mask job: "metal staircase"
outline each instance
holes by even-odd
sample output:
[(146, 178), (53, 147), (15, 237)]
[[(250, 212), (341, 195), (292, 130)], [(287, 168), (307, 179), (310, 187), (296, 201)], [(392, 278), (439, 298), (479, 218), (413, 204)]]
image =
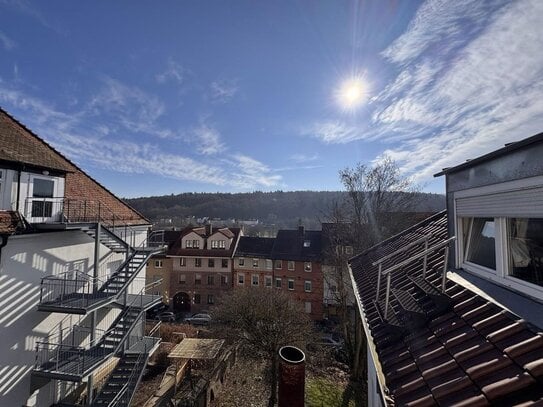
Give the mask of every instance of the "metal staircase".
[[(46, 342), (38, 342), (36, 346), (36, 360), (33, 375), (42, 378), (78, 382), (82, 382), (89, 376), (88, 385), (92, 387), (91, 374), (113, 355), (121, 359), (115, 371), (101, 391), (98, 397), (92, 399), (90, 405), (127, 406), (140, 379), (150, 353), (161, 340), (144, 335), (145, 311), (162, 301), (161, 295), (147, 295), (145, 291), (161, 282), (154, 282), (146, 287), (145, 282), (140, 283), (137, 276), (144, 267), (151, 256), (164, 250), (162, 240), (163, 232), (148, 233), (147, 239), (137, 247), (133, 247), (111, 229), (99, 223), (89, 224), (85, 223), (77, 227), (96, 241), (95, 260), (100, 252), (98, 244), (105, 246), (112, 252), (123, 256), (124, 260), (115, 270), (105, 277), (92, 277), (78, 270), (70, 271), (59, 275), (44, 277), (41, 283), (40, 298), (38, 306), (39, 311), (81, 315), (85, 323), (80, 325), (68, 325), (71, 332), (60, 334)], [(106, 317), (112, 321), (102, 320), (100, 324), (109, 328), (103, 330), (97, 329), (97, 309), (107, 307)], [(131, 293), (135, 286), (143, 287), (137, 295)], [(121, 311), (112, 318), (114, 308)], [(130, 375), (126, 374), (129, 367)]]

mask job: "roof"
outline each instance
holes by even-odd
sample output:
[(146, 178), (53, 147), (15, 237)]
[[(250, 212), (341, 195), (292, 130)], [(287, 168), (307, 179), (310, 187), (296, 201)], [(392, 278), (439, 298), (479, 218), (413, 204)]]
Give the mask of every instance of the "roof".
[[(441, 212), (354, 257), (351, 261), (353, 284), (375, 359), (382, 372), (381, 383), (386, 389), (389, 404), (412, 406), (451, 405), (461, 406), (496, 405), (528, 405), (532, 402), (543, 400), (543, 338), (539, 329), (503, 308), (455, 282), (447, 280), (445, 296), (439, 292), (444, 254), (442, 249), (428, 257), (427, 287), (422, 281), (422, 261), (411, 263), (391, 273), (391, 286), (395, 291), (391, 296), (392, 311), (385, 322), (375, 300), (377, 292), (376, 285), (378, 268), (371, 263), (431, 233), (430, 246), (445, 242), (447, 238), (447, 214)], [(423, 250), (422, 246), (415, 246), (383, 263), (386, 269)], [(386, 288), (382, 283), (380, 292), (383, 299)]]
[[(235, 243), (241, 231), (241, 228), (220, 228), (211, 230), (211, 235), (207, 235), (204, 227), (187, 227), (180, 232), (180, 235), (176, 241), (170, 245), (167, 255), (172, 256), (208, 257), (231, 257), (235, 248)], [(228, 250), (222, 249), (212, 249), (206, 248), (194, 249), (190, 248), (188, 249), (182, 247), (182, 241), (183, 237), (193, 232), (204, 238), (208, 238), (213, 235), (219, 231), (226, 237), (232, 236), (233, 241)]]
[(532, 144), (543, 142), (543, 132), (519, 141), (506, 144), (505, 146), (489, 153), (470, 160), (454, 167), (444, 168), (441, 172), (434, 174), (434, 177), (445, 175), (452, 173), (457, 172), (466, 168), (469, 168), (486, 161), (489, 161), (498, 157), (503, 156)]
[(11, 234), (17, 231), (17, 229), (21, 227), (21, 219), (19, 215), (16, 211), (0, 211), (0, 234)]
[(186, 338), (174, 347), (168, 356), (170, 358), (197, 359), (214, 359), (223, 345), (225, 341), (216, 339), (206, 339)]
[(275, 242), (275, 238), (255, 237), (244, 236), (240, 238), (240, 240), (235, 255), (238, 256), (254, 257), (263, 258), (271, 258), (272, 250), (273, 246)]
[(321, 243), (322, 231), (304, 230), (303, 226), (293, 230), (287, 230), (283, 229), (278, 231), (272, 251), (272, 258), (276, 259), (300, 261), (317, 261), (321, 260)]
[(20, 165), (60, 171), (66, 174), (65, 183), (65, 198), (73, 200), (99, 202), (111, 210), (122, 224), (150, 224), (149, 220), (92, 178), (76, 165), (0, 107), (0, 160)]

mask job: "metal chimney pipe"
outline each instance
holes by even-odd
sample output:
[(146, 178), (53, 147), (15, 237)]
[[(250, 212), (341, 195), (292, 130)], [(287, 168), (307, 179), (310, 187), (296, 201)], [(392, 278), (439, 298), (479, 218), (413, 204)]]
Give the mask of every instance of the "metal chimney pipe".
[(305, 389), (305, 355), (303, 351), (296, 347), (292, 346), (284, 346), (279, 349), (279, 354), (280, 358), (279, 369), (278, 400), (278, 407), (304, 407)]

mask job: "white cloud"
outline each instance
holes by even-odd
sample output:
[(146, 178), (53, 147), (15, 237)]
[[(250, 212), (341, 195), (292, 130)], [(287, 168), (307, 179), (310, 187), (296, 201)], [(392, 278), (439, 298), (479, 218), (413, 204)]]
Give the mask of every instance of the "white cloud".
[(178, 85), (182, 85), (188, 72), (185, 68), (176, 62), (171, 59), (169, 59), (167, 64), (167, 68), (162, 72), (156, 75), (155, 78), (158, 83), (163, 84), (171, 81), (177, 83)]
[(428, 0), (422, 4), (408, 27), (406, 32), (393, 42), (381, 55), (396, 63), (405, 63), (415, 59), (429, 50), (438, 54), (442, 55), (455, 47), (461, 46), (469, 36), (470, 30), (472, 34), (485, 27), (492, 15), (491, 11), (497, 7), (507, 3), (506, 0), (485, 1), (477, 0)]
[(313, 154), (298, 153), (290, 155), (290, 159), (295, 162), (300, 163), (310, 162), (315, 161), (319, 159), (319, 155), (317, 153)]
[(10, 50), (16, 47), (16, 42), (5, 34), (4, 32), (0, 31), (0, 43), (3, 47), (4, 49), (9, 50)]
[[(459, 9), (460, 4), (464, 7), (472, 2), (447, 2), (434, 10), (423, 7), (406, 33), (395, 42), (384, 54), (392, 60), (402, 64), (402, 70), (395, 80), (376, 97), (370, 132), (383, 135), (383, 141), (401, 140), (385, 152), (399, 161), (406, 172), (413, 173), (419, 182), (428, 179), (442, 168), (457, 164), (503, 146), (505, 142), (520, 140), (543, 130), (543, 53), (543, 26), (538, 22), (543, 14), (543, 3), (537, 0), (525, 0), (512, 3), (485, 17), (487, 24), (459, 48), (447, 50), (447, 55), (436, 61), (424, 53), (425, 45), (416, 46), (416, 38), (422, 41), (427, 35), (430, 43), (437, 38), (445, 42), (458, 44), (465, 33), (458, 32), (458, 19), (466, 13)], [(481, 6), (473, 4), (475, 17), (481, 13)], [(431, 14), (440, 13), (435, 22), (430, 19)], [(414, 45), (416, 49), (409, 50), (408, 44)]]
[(341, 144), (363, 139), (367, 138), (362, 129), (356, 126), (350, 125), (340, 121), (328, 121), (315, 124), (307, 129), (303, 129), (301, 132), (302, 135), (311, 136), (319, 139), (323, 142), (328, 144), (337, 143)]
[(211, 100), (215, 102), (226, 103), (235, 96), (239, 89), (236, 80), (220, 80), (219, 81), (215, 81), (210, 84), (210, 96)]
[(225, 151), (225, 146), (220, 140), (220, 136), (218, 131), (212, 127), (204, 123), (202, 123), (199, 127), (195, 128), (192, 132), (196, 138), (197, 150), (200, 154), (207, 155), (212, 155), (220, 153)]
[[(63, 153), (82, 166), (88, 166), (132, 174), (151, 174), (183, 181), (197, 182), (226, 188), (245, 189), (264, 189), (276, 186), (281, 180), (280, 176), (272, 174), (272, 170), (262, 163), (246, 155), (236, 154), (230, 159), (205, 161), (167, 151), (153, 143), (132, 141), (132, 138), (122, 139), (125, 130), (103, 123), (97, 111), (85, 110), (73, 113), (66, 113), (45, 102), (18, 89), (8, 88), (0, 81), (0, 104), (11, 107), (25, 116), (18, 118)], [(100, 109), (112, 108), (116, 111), (124, 112), (128, 100), (141, 95), (139, 91), (111, 81), (108, 95), (112, 98), (107, 106), (101, 105)], [(160, 109), (152, 108), (146, 111), (147, 117), (156, 117), (160, 115)], [(95, 97), (90, 105), (94, 106), (103, 99)]]

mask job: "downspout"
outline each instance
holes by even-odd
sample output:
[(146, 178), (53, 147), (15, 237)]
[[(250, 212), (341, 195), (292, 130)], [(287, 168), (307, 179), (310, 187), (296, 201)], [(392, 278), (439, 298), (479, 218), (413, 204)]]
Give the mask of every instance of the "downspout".
[(20, 187), (21, 173), (21, 169), (20, 169), (18, 170), (17, 171), (17, 185), (16, 204), (16, 211), (19, 212), (19, 208), (20, 206), (19, 202), (20, 198)]

